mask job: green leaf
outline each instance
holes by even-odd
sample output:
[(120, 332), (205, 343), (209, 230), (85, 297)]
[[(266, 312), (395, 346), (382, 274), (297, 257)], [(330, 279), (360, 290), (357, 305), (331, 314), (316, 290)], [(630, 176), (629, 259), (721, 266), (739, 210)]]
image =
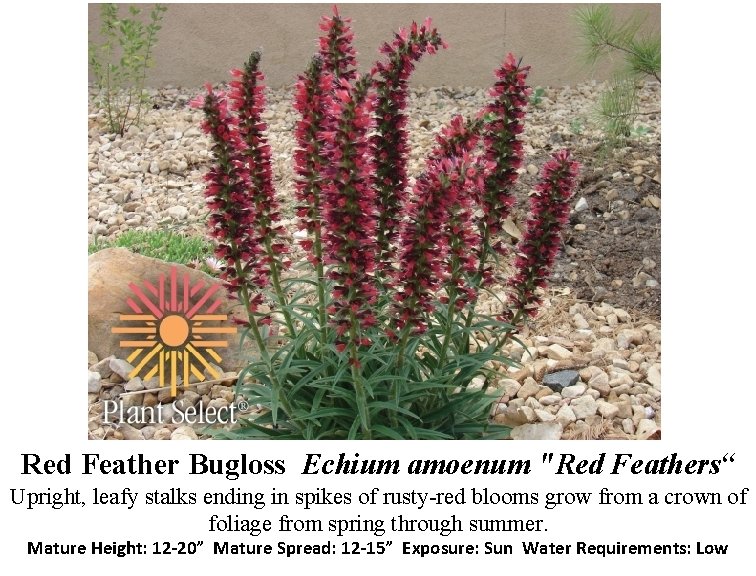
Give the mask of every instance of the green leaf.
[(400, 440), (404, 439), (402, 435), (395, 430), (389, 427), (383, 425), (377, 424), (372, 427), (373, 431), (378, 435), (382, 435), (389, 439)]

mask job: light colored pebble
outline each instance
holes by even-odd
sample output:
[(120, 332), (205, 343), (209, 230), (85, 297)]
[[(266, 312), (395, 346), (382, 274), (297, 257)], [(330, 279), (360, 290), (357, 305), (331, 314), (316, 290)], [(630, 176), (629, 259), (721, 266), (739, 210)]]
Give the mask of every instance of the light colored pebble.
[(578, 420), (587, 418), (589, 416), (596, 414), (598, 407), (596, 400), (590, 396), (582, 396), (571, 401), (570, 406)]
[(584, 394), (587, 388), (584, 384), (577, 384), (572, 386), (566, 387), (562, 389), (561, 394), (563, 398), (571, 399), (576, 398)]

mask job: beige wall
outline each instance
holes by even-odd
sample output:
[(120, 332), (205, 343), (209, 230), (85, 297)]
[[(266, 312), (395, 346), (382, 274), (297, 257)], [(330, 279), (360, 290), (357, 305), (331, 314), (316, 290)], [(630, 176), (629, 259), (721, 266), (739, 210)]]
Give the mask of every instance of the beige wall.
[[(509, 50), (532, 66), (531, 85), (561, 85), (605, 75), (606, 68), (593, 73), (580, 64), (577, 29), (572, 16), (576, 5), (564, 4), (340, 4), (341, 16), (352, 17), (359, 59), (363, 68), (369, 67), (377, 57), (377, 47), (391, 38), (392, 31), (430, 16), (451, 48), (420, 62), (414, 77), (416, 83), (425, 85), (488, 86), (492, 80), (492, 72)], [(306, 65), (315, 49), (320, 15), (331, 13), (331, 4), (175, 4), (168, 7), (154, 55), (155, 65), (149, 72), (148, 83), (154, 87), (169, 84), (191, 87), (227, 80), (227, 70), (239, 66), (253, 49), (263, 48), (263, 68), (270, 86), (290, 85)], [(660, 4), (618, 4), (613, 7), (618, 16), (626, 16), (638, 10), (647, 14), (647, 27), (660, 30)], [(95, 34), (99, 29), (99, 5), (89, 4), (89, 30)]]

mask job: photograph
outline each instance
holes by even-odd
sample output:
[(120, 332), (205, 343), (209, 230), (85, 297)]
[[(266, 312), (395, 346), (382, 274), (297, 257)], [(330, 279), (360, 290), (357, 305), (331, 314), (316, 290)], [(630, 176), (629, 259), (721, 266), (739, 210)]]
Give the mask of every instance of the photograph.
[(87, 438), (94, 440), (352, 439), (661, 440), (661, 4), (200, 4), (88, 4), (88, 318)]
[[(10, 3), (5, 43), (6, 227), (7, 422), (2, 465), (7, 562), (35, 574), (177, 572), (193, 575), (228, 570), (369, 576), (533, 571), (560, 574), (750, 574), (754, 484), (748, 360), (755, 307), (748, 301), (754, 205), (749, 173), (754, 123), (747, 100), (753, 25), (744, 8), (728, 2), (699, 9), (681, 2), (482, 3), (232, 3)], [(88, 355), (87, 402), (78, 390), (85, 337)], [(661, 90), (662, 27), (668, 86)], [(662, 416), (662, 315), (664, 319), (664, 412)]]

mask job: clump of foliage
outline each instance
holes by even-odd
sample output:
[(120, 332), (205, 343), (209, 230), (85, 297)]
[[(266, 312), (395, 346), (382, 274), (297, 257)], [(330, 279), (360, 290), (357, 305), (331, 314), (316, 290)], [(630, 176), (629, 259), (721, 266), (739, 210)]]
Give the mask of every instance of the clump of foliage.
[(135, 253), (169, 262), (187, 265), (201, 265), (207, 262), (213, 255), (213, 246), (206, 240), (202, 238), (189, 236), (165, 230), (145, 231), (128, 230), (113, 240), (105, 241), (99, 241), (89, 244), (87, 253), (91, 254), (107, 248), (119, 247), (128, 249)]
[(534, 89), (533, 90), (530, 97), (530, 104), (537, 107), (542, 103), (545, 93), (545, 89), (539, 86)]
[(479, 295), (499, 279), (498, 259), (510, 253), (501, 236), (503, 223), (515, 202), (514, 188), (523, 159), (522, 130), (531, 89), (525, 84), (529, 69), (509, 54), (498, 69), (488, 104), (473, 118), (456, 117), (439, 134), (422, 173), (411, 186), (406, 174), (409, 155), (407, 132), (408, 79), (419, 59), (447, 46), (429, 20), (398, 31), (380, 50), (381, 58), (368, 73), (358, 74), (349, 21), (335, 12), (321, 21), (320, 49), (296, 83), (295, 108), (299, 114), (294, 155), (298, 225), (307, 236), (299, 242), (307, 260), (292, 266), (293, 247), (286, 242), (271, 174), (271, 152), (262, 115), (265, 103), (259, 52), (253, 53), (242, 70), (235, 70), (227, 93), (207, 85), (207, 93), (192, 102), (206, 113), (202, 129), (211, 136), (214, 163), (207, 175), (208, 222), (227, 287), (247, 308), (246, 336), (256, 343), (259, 353), (241, 373), (237, 390), (251, 403), (263, 404), (268, 410), (222, 435), (233, 438), (496, 438), (508, 435), (509, 429), (489, 423), (495, 363), (516, 364), (499, 351), (526, 317), (535, 315), (560, 242), (579, 168), (567, 150), (559, 150), (546, 162), (530, 199), (531, 209), (524, 236), (515, 251), (515, 273), (504, 283), (510, 296), (499, 316), (484, 315), (475, 310)]
[(638, 17), (632, 17), (622, 21), (616, 21), (608, 5), (595, 5), (577, 9), (576, 16), (584, 46), (584, 56), (587, 62), (592, 65), (605, 57), (620, 56), (621, 62), (615, 69), (609, 88), (601, 95), (597, 111), (603, 125), (609, 144), (618, 144), (637, 132), (633, 127), (636, 119), (649, 111), (639, 110), (638, 97), (639, 82), (645, 78), (652, 78), (661, 83), (661, 40), (659, 34), (645, 34), (640, 31), (645, 21)]
[(117, 4), (107, 3), (101, 5), (101, 43), (89, 42), (89, 63), (95, 86), (98, 92), (97, 103), (104, 110), (109, 131), (122, 136), (130, 126), (139, 124), (148, 101), (144, 88), (147, 70), (153, 64), (152, 54), (167, 6), (162, 4), (155, 4), (149, 15), (149, 20), (146, 24), (139, 17), (142, 10), (134, 6), (129, 6), (129, 17), (120, 17)]
[(582, 135), (584, 128), (584, 120), (578, 117), (571, 120), (570, 125), (570, 132), (575, 135)]

